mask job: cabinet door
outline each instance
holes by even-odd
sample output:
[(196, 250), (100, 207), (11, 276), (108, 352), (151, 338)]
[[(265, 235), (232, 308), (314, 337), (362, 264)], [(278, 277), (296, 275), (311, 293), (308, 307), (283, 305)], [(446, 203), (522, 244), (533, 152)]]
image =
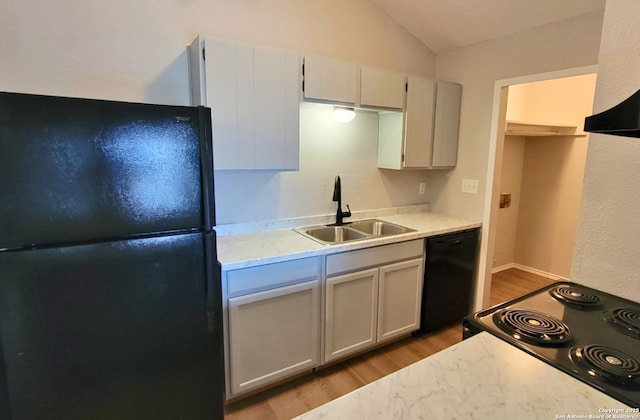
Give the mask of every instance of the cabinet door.
[(410, 75), (407, 80), (407, 93), (404, 126), (404, 156), (403, 167), (408, 168), (426, 168), (431, 166), (432, 152), (433, 130), (435, 98), (435, 81), (431, 79)]
[[(239, 70), (247, 67), (247, 63), (242, 62), (248, 55), (248, 47), (243, 48), (233, 44), (212, 39), (208, 39), (202, 44), (206, 51), (206, 64), (204, 74), (205, 88), (203, 105), (211, 108), (213, 135), (214, 169), (236, 169), (240, 167), (239, 152), (243, 146), (239, 143), (243, 139), (238, 110), (247, 107), (246, 103), (248, 99), (242, 96), (238, 86)], [(247, 119), (252, 120), (252, 115)]]
[(229, 333), (230, 395), (233, 396), (304, 370), (310, 369), (317, 365), (319, 350), (319, 281), (312, 281), (267, 291), (229, 299)]
[(254, 105), (254, 147), (250, 148), (252, 152), (252, 160), (246, 161), (246, 166), (258, 169), (274, 169), (297, 170), (299, 165), (299, 72), (300, 58), (298, 53), (293, 51), (261, 48), (254, 48), (253, 53), (254, 64), (253, 83), (246, 88), (253, 90)]
[(376, 344), (376, 334), (378, 290), (378, 269), (370, 269), (327, 279), (326, 289), (325, 361), (333, 360)]
[(204, 71), (192, 72), (192, 83), (201, 85), (201, 89), (192, 89), (193, 93), (201, 91), (204, 83), (204, 93), (194, 96), (194, 105), (205, 105), (211, 109), (213, 130), (214, 166), (216, 170), (253, 169), (298, 170), (299, 140), (299, 56), (298, 52), (239, 44), (213, 39), (207, 39), (202, 42), (203, 54), (197, 49), (197, 39), (191, 46), (192, 55), (199, 54), (204, 63)]
[(378, 148), (377, 165), (380, 168), (403, 170), (404, 148), (403, 132), (404, 128), (404, 113), (400, 112), (379, 113), (378, 122)]
[(437, 85), (436, 104), (434, 122), (433, 147), (432, 165), (434, 168), (439, 167), (455, 167), (457, 159), (457, 152), (461, 98), (462, 88), (460, 84), (438, 81)]
[(404, 106), (406, 76), (404, 74), (378, 69), (363, 67), (361, 70), (361, 79), (360, 84), (361, 88), (360, 105), (381, 108), (402, 110)]
[(384, 341), (417, 330), (419, 326), (421, 303), (421, 295), (423, 280), (423, 258), (388, 265), (380, 268), (378, 317), (377, 338), (379, 342)]
[(309, 55), (304, 56), (304, 99), (310, 101), (334, 103), (339, 103), (353, 106), (356, 102), (357, 72), (357, 68), (355, 64), (324, 57)]

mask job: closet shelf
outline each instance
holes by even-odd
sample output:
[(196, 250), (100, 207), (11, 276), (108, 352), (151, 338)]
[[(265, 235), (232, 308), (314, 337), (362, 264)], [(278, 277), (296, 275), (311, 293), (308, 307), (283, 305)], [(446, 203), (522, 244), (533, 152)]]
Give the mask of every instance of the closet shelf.
[(530, 137), (543, 137), (564, 136), (583, 137), (587, 135), (584, 133), (576, 133), (577, 126), (562, 125), (542, 124), (528, 123), (513, 121), (507, 121), (505, 135), (512, 135)]

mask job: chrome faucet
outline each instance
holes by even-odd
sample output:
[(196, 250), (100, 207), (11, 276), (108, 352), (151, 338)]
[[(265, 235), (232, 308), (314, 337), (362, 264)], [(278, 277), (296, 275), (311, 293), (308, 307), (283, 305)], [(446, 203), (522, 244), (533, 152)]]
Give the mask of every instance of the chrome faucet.
[(345, 212), (342, 211), (341, 185), (340, 176), (336, 176), (334, 185), (333, 200), (335, 202), (337, 202), (337, 206), (335, 226), (342, 226), (344, 223), (342, 218), (351, 217), (351, 213), (350, 209), (348, 205), (346, 205), (348, 210)]

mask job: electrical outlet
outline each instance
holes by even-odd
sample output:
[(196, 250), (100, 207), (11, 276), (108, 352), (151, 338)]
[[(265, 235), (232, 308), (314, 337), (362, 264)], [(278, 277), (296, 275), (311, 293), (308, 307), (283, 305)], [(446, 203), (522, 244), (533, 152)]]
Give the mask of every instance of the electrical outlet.
[(477, 194), (478, 192), (478, 180), (474, 179), (463, 179), (462, 182), (462, 192), (464, 193)]
[(420, 182), (419, 185), (419, 194), (421, 195), (425, 194), (426, 190), (426, 183), (424, 182)]

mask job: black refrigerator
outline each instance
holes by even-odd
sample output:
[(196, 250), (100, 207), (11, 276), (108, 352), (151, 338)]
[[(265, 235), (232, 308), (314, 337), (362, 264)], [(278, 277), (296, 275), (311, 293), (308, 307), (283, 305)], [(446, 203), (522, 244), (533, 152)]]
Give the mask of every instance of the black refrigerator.
[(217, 419), (223, 417), (224, 370), (222, 356), (221, 285), (216, 249), (211, 118), (208, 108), (156, 105), (0, 92), (0, 419)]

